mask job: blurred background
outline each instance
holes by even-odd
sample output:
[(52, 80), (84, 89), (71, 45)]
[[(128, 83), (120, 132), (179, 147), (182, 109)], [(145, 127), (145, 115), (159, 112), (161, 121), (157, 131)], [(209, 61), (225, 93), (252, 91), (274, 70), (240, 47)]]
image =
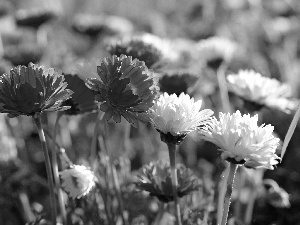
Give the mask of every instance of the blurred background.
[[(97, 0), (21, 0), (0, 0), (0, 74), (8, 73), (11, 68), (18, 65), (27, 65), (31, 62), (60, 70), (65, 74), (81, 72), (86, 79), (96, 72), (96, 68), (78, 69), (78, 65), (88, 62), (99, 63), (106, 57), (110, 57), (109, 46), (115, 41), (146, 33), (154, 35), (164, 40), (155, 46), (161, 50), (167, 63), (158, 68), (152, 68), (157, 75), (161, 91), (178, 94), (182, 92), (188, 93), (196, 99), (203, 100), (205, 107), (213, 109), (216, 115), (223, 109), (215, 69), (203, 61), (207, 53), (199, 51), (197, 47), (203, 40), (216, 36), (230, 40), (236, 47), (228, 63), (225, 74), (237, 73), (241, 69), (252, 69), (268, 77), (275, 78), (290, 85), (295, 99), (300, 96), (300, 0), (191, 0), (187, 1), (173, 0), (113, 0), (109, 1)], [(48, 201), (46, 173), (38, 136), (30, 118), (25, 117), (11, 118), (1, 115), (0, 166), (0, 225), (23, 224), (43, 215), (48, 209)], [(290, 207), (277, 207), (268, 200), (264, 192), (259, 192), (254, 203), (253, 216), (249, 224), (300, 224), (300, 130), (298, 125), (283, 160), (275, 170), (263, 172), (263, 178), (275, 180), (289, 195)], [(167, 146), (160, 141), (159, 135), (151, 126), (131, 127), (130, 134), (126, 134), (126, 120), (118, 124), (109, 121), (107, 141), (111, 144), (109, 154), (116, 165), (122, 181), (122, 170), (134, 174), (145, 164), (157, 159), (168, 160)], [(60, 131), (58, 141), (73, 162), (90, 166), (89, 156), (97, 112), (75, 116), (64, 116), (60, 121)], [(221, 161), (216, 147), (199, 139), (193, 132), (179, 147), (180, 156), (178, 161), (193, 169), (198, 176), (209, 184), (208, 189), (220, 178), (224, 165)], [(273, 125), (278, 136), (283, 140), (293, 117), (294, 111), (289, 114), (276, 109), (263, 108), (259, 113), (260, 122)], [(238, 202), (236, 215), (246, 214), (248, 200), (256, 187), (255, 178), (262, 179), (254, 171), (248, 171), (241, 186), (234, 196), (234, 201)], [(131, 224), (150, 224), (157, 213), (157, 201), (147, 199), (137, 212), (131, 212), (139, 200), (126, 203), (132, 217)], [(50, 113), (43, 118), (49, 132), (53, 130), (56, 114)], [(229, 93), (230, 102), (233, 109), (239, 109), (239, 99)], [(138, 223), (141, 214), (149, 222)], [(124, 180), (124, 193), (131, 197)], [(235, 224), (244, 224), (242, 217)], [(72, 207), (84, 205), (74, 202)], [(179, 74), (188, 74), (183, 79)], [(122, 157), (127, 163), (122, 162)]]

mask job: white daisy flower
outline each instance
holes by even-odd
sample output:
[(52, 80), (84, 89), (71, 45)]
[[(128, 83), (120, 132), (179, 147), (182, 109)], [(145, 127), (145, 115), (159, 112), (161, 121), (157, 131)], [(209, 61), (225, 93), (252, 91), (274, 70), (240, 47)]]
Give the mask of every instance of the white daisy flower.
[(252, 70), (242, 70), (237, 74), (232, 74), (227, 76), (229, 90), (245, 100), (249, 101), (262, 106), (264, 105), (271, 108), (276, 108), (285, 112), (289, 112), (296, 109), (298, 103), (294, 100), (291, 100), (292, 92), (291, 87), (286, 84), (281, 84), (278, 80), (265, 77), (258, 73)]
[(60, 172), (60, 176), (62, 180), (61, 186), (69, 195), (72, 199), (78, 198), (78, 199), (87, 194), (88, 194), (95, 184), (96, 177), (94, 176), (93, 172), (86, 168), (85, 166), (81, 165), (73, 165), (72, 168), (64, 170)]
[(228, 39), (216, 36), (203, 40), (201, 40), (196, 44), (195, 48), (198, 53), (199, 60), (205, 63), (210, 67), (214, 68), (214, 69), (218, 68), (223, 61), (229, 62), (233, 56), (234, 53), (237, 48), (237, 44), (232, 41)]
[(219, 147), (222, 152), (221, 157), (231, 162), (242, 164), (249, 168), (253, 168), (262, 167), (272, 169), (278, 162), (279, 157), (275, 153), (276, 149), (279, 144), (280, 139), (273, 136), (273, 131), (274, 127), (270, 125), (264, 125), (259, 126), (257, 125), (258, 119), (258, 114), (252, 117), (248, 114), (243, 115), (238, 111), (232, 114), (233, 115), (221, 113), (219, 115), (219, 121), (214, 117), (208, 126), (198, 131), (203, 139), (213, 143)]
[(194, 98), (190, 98), (189, 94), (180, 93), (179, 97), (175, 94), (169, 95), (165, 93), (160, 96), (160, 97), (149, 110), (150, 119), (155, 128), (162, 134), (167, 135), (172, 135), (175, 139), (179, 138), (179, 142), (190, 132), (194, 130), (198, 127), (205, 124), (210, 118), (213, 113), (213, 111), (209, 109), (200, 110), (202, 104), (201, 100), (195, 102)]

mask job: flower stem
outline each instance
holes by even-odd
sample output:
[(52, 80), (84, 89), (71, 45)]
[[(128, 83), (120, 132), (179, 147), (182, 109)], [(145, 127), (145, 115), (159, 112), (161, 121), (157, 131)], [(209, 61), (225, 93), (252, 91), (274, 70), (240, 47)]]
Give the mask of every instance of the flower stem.
[(63, 193), (60, 187), (60, 183), (59, 176), (57, 159), (56, 142), (56, 137), (59, 126), (59, 120), (63, 114), (59, 112), (58, 113), (56, 119), (53, 133), (51, 157), (52, 161), (52, 165), (54, 178), (56, 191), (58, 196), (58, 201), (63, 224), (67, 224), (67, 217), (64, 200), (63, 195)]
[(47, 145), (44, 133), (42, 126), (41, 119), (39, 114), (35, 114), (33, 117), (33, 119), (36, 125), (41, 143), (44, 154), (46, 170), (48, 179), (49, 190), (51, 202), (50, 206), (51, 210), (51, 216), (52, 224), (55, 225), (56, 225), (57, 212), (56, 211), (56, 203), (55, 194), (54, 192), (55, 188), (53, 180), (53, 176), (52, 171), (51, 164), (48, 152)]
[(181, 217), (179, 204), (178, 199), (177, 191), (178, 181), (176, 169), (176, 145), (172, 143), (167, 143), (169, 151), (170, 165), (171, 170), (172, 186), (174, 198), (175, 211), (177, 224), (179, 225), (183, 224), (181, 222)]
[(225, 76), (225, 73), (228, 66), (227, 63), (222, 63), (218, 70), (217, 71), (217, 75), (218, 83), (220, 91), (220, 95), (222, 104), (223, 111), (224, 113), (231, 112), (230, 100), (229, 100), (227, 84)]
[(231, 196), (233, 187), (234, 180), (236, 172), (238, 165), (230, 162), (229, 169), (229, 174), (227, 180), (227, 188), (225, 196), (224, 205), (224, 207), (223, 212), (221, 225), (226, 225), (227, 222), (229, 209)]

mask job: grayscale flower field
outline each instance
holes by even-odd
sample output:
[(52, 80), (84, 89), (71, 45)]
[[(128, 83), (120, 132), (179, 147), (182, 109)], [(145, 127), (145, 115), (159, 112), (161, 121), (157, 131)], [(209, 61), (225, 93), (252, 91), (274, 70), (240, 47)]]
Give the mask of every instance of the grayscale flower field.
[(300, 129), (298, 125), (300, 116), (300, 2), (296, 0), (191, 0), (187, 1), (165, 0), (86, 0), (0, 0), (0, 225), (233, 225), (300, 225)]

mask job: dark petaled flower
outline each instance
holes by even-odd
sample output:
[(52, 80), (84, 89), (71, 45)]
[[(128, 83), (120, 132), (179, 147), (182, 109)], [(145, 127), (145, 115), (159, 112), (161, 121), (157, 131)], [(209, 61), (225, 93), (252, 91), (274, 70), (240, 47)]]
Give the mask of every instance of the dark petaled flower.
[(64, 77), (58, 72), (51, 68), (47, 70), (37, 65), (31, 63), (27, 66), (19, 66), (11, 69), (9, 74), (3, 74), (0, 78), (0, 113), (7, 113), (11, 117), (22, 115), (33, 116), (37, 113), (45, 111), (54, 111), (67, 109), (68, 107), (61, 106), (62, 102), (71, 97), (72, 91), (65, 89), (68, 83), (64, 83)]
[(101, 103), (100, 109), (105, 113), (104, 118), (109, 121), (112, 117), (115, 122), (121, 122), (121, 115), (129, 122), (136, 126), (138, 121), (148, 121), (147, 110), (153, 105), (153, 101), (156, 97), (158, 92), (158, 88), (152, 72), (148, 70), (144, 63), (136, 59), (132, 61), (132, 57), (125, 56), (123, 55), (119, 57), (114, 55), (112, 58), (106, 58), (97, 69), (100, 79), (92, 78), (88, 79), (86, 85), (91, 89), (97, 92), (95, 100)]
[(22, 65), (26, 66), (27, 65), (31, 62), (36, 63), (40, 60), (43, 54), (43, 53), (42, 49), (38, 47), (34, 44), (20, 44), (22, 45), (6, 47), (4, 51), (4, 55), (3, 58), (9, 61), (15, 66)]
[[(142, 174), (139, 176), (139, 180), (136, 184), (139, 189), (145, 191), (150, 192), (150, 196), (155, 196), (161, 201), (166, 203), (174, 200), (173, 197), (172, 189), (171, 172), (169, 163), (164, 163), (160, 161), (156, 161), (158, 162), (153, 162), (148, 165), (144, 166), (142, 170)], [(202, 183), (193, 173), (190, 169), (186, 168), (183, 164), (176, 164), (176, 170), (178, 178), (178, 182), (177, 191), (178, 197), (182, 197), (187, 195), (194, 191), (198, 191), (202, 184)]]
[(95, 92), (86, 87), (84, 80), (83, 80), (77, 75), (66, 74), (65, 76), (64, 74), (65, 81), (68, 85), (68, 90), (69, 88), (72, 92), (73, 90), (72, 98), (67, 99), (69, 100), (64, 101), (63, 106), (69, 106), (70, 108), (64, 111), (65, 114), (70, 115), (74, 115), (81, 114), (87, 112), (91, 112), (97, 109), (98, 107), (95, 101)]
[(159, 81), (160, 91), (162, 92), (166, 92), (170, 95), (175, 93), (178, 96), (183, 92), (187, 94), (188, 93), (188, 89), (192, 87), (196, 82), (199, 78), (197, 76), (187, 71), (168, 71), (163, 73), (162, 73), (160, 78)]
[(119, 58), (122, 54), (123, 55), (131, 56), (133, 59), (137, 59), (141, 61), (144, 61), (147, 67), (150, 68), (157, 68), (161, 66), (162, 66), (163, 55), (161, 51), (155, 46), (142, 40), (141, 38), (131, 38), (133, 39), (118, 41), (114, 44), (109, 45), (107, 49), (111, 55), (117, 55)]
[(22, 26), (27, 26), (35, 28), (38, 28), (39, 26), (55, 17), (55, 14), (53, 10), (45, 9), (28, 9), (30, 10), (20, 9), (22, 10), (18, 10), (15, 15), (15, 18), (17, 25)]

